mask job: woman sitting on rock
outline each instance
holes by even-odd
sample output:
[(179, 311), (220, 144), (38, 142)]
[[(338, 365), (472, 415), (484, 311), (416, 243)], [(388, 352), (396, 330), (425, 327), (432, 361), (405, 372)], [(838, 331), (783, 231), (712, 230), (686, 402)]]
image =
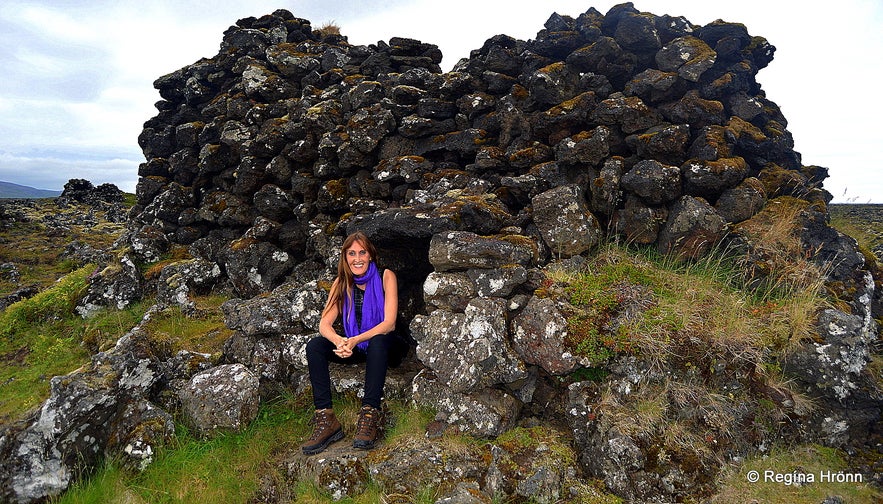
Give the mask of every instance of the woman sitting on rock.
[[(370, 449), (374, 447), (381, 424), (381, 403), (388, 365), (397, 365), (408, 350), (407, 342), (395, 331), (398, 302), (397, 278), (392, 270), (381, 271), (376, 267), (377, 251), (365, 234), (357, 232), (347, 237), (343, 244), (336, 278), (331, 287), (326, 305), (322, 313), (319, 330), (321, 335), (308, 342), (306, 351), (315, 409), (313, 434), (302, 446), (304, 454), (314, 454), (325, 450), (330, 443), (342, 439), (344, 434), (332, 408), (329, 362), (348, 363), (366, 362), (363, 399), (353, 443), (353, 448)], [(340, 315), (345, 336), (339, 335), (333, 326)]]

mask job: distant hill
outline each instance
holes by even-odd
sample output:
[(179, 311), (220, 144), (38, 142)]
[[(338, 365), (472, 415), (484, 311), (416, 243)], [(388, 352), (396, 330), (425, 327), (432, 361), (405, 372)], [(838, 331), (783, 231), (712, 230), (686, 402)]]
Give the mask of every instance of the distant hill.
[(38, 189), (7, 182), (0, 181), (0, 199), (19, 198), (48, 198), (60, 196), (61, 191), (57, 191)]

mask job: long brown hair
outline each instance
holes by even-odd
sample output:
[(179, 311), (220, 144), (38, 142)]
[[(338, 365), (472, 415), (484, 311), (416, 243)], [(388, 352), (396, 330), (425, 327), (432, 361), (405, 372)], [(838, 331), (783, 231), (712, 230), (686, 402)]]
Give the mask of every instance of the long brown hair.
[(344, 295), (351, 299), (353, 295), (354, 283), (354, 278), (352, 273), (346, 260), (346, 252), (355, 242), (359, 242), (362, 246), (369, 254), (372, 261), (376, 262), (377, 258), (376, 249), (373, 244), (364, 233), (360, 231), (356, 231), (348, 236), (344, 241), (342, 245), (338, 265), (337, 280), (332, 286), (327, 303), (322, 313), (322, 317), (332, 306), (336, 305), (340, 314), (343, 315), (343, 303)]

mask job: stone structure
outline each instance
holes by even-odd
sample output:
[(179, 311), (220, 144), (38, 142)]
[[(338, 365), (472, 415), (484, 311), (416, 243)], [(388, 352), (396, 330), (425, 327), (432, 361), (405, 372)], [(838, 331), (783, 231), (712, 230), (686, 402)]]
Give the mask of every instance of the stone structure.
[[(352, 46), (340, 34), (325, 35), (286, 11), (241, 20), (225, 33), (219, 54), (157, 79), (159, 115), (146, 122), (139, 140), (147, 161), (139, 167), (138, 203), (131, 213), (132, 243), (142, 243), (146, 236), (160, 250), (175, 244), (188, 245), (195, 256), (220, 264), (242, 298), (274, 289), (302, 263), (325, 264), (329, 242), (357, 228), (369, 231), (393, 266), (408, 265), (405, 285), (421, 284), (433, 267), (426, 254), (433, 236), (450, 231), (468, 231), (483, 236), (521, 237), (537, 250), (532, 265), (588, 251), (608, 231), (678, 256), (695, 257), (726, 234), (725, 223), (748, 219), (769, 198), (787, 194), (822, 203), (831, 198), (820, 186), (826, 170), (802, 165), (781, 111), (766, 97), (754, 76), (772, 60), (774, 47), (739, 24), (718, 22), (698, 27), (681, 18), (643, 13), (624, 3), (604, 14), (592, 9), (575, 18), (554, 14), (532, 41), (496, 35), (447, 73), (440, 72), (441, 52), (433, 45), (401, 37), (367, 46)], [(148, 260), (158, 251), (140, 249)], [(420, 305), (419, 291), (407, 293)]]

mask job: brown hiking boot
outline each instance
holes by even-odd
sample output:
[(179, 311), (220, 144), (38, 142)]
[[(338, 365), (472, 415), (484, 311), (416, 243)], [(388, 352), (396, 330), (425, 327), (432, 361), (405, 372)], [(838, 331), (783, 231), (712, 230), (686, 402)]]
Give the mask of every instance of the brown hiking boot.
[(340, 423), (331, 409), (324, 409), (315, 411), (313, 419), (314, 427), (312, 435), (302, 446), (302, 450), (304, 454), (309, 455), (319, 453), (325, 450), (330, 443), (337, 441), (343, 438), (344, 434)]
[(364, 405), (360, 410), (357, 425), (357, 429), (353, 443), (353, 448), (369, 450), (373, 448), (377, 440), (382, 423), (382, 412), (378, 409), (368, 405)]

